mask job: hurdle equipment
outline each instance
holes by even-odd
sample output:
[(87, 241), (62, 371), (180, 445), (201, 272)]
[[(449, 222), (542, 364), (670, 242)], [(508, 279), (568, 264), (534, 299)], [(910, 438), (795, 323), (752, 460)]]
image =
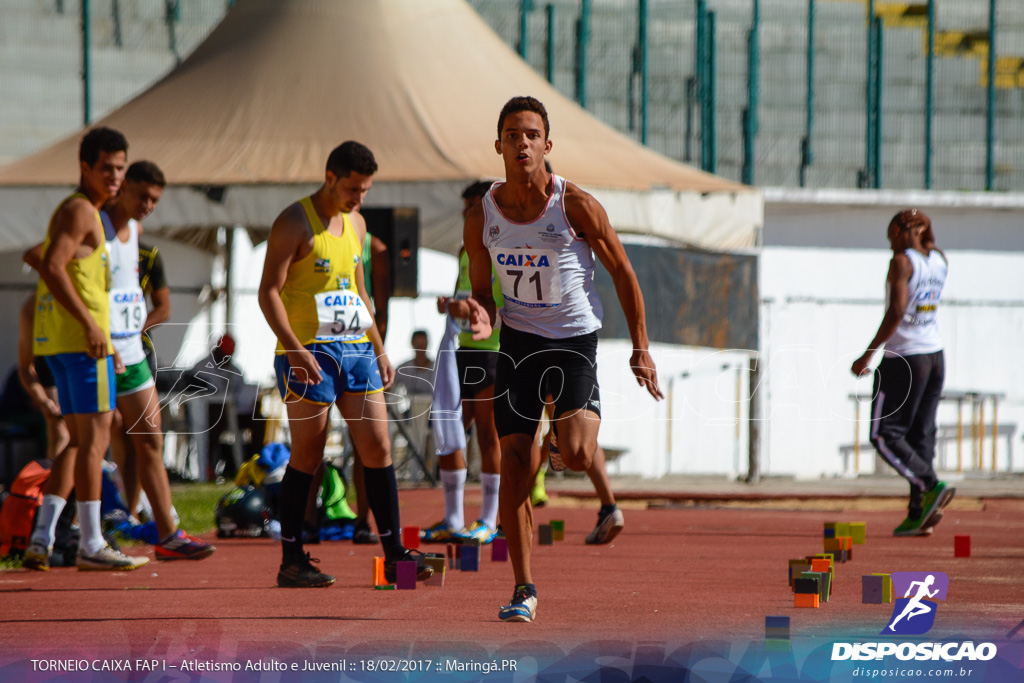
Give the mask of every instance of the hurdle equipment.
[(456, 545), (449, 543), (446, 546), (446, 553), (448, 561), (448, 569), (456, 569), (456, 560), (455, 551)]
[(392, 584), (385, 584), (383, 585), (378, 585), (374, 586), (374, 590), (395, 590), (396, 586)]
[(824, 522), (824, 531), (823, 535), (825, 539), (834, 539), (836, 536), (836, 522)]
[(818, 608), (820, 603), (819, 593), (816, 592), (812, 593), (798, 593), (794, 594), (794, 607), (799, 608)]
[(831, 591), (831, 574), (828, 572), (804, 572), (800, 575), (802, 579), (812, 579), (817, 582), (821, 602), (827, 602)]
[(801, 559), (789, 560), (789, 568), (788, 583), (792, 589), (794, 577), (798, 577), (804, 571), (812, 571), (812, 564), (802, 557)]
[(480, 545), (465, 544), (461, 547), (460, 566), (460, 571), (479, 571), (480, 549)]
[(849, 525), (853, 544), (860, 545), (866, 544), (866, 522), (851, 522)]
[(862, 575), (862, 604), (882, 604), (885, 579), (884, 575)]
[(971, 540), (969, 535), (954, 535), (954, 557), (961, 558), (959, 557), (967, 558), (971, 556)]
[(416, 549), (420, 548), (420, 528), (416, 526), (410, 526), (406, 527), (402, 527), (402, 545), (408, 549)]
[(553, 531), (550, 524), (542, 524), (538, 526), (539, 541), (539, 545), (553, 545)]
[(507, 539), (503, 537), (496, 537), (491, 544), (491, 558), (492, 562), (507, 562), (509, 558), (508, 555), (508, 550)]
[(443, 587), (445, 578), (446, 568), (445, 558), (441, 557), (428, 557), (425, 559), (425, 563), (433, 569), (434, 573), (424, 583), (424, 585), (431, 586), (438, 586)]
[(396, 579), (397, 589), (402, 590), (412, 590), (416, 589), (417, 579), (417, 563), (414, 561), (398, 561), (396, 564)]
[(893, 586), (891, 576), (885, 573), (873, 573), (872, 576), (878, 576), (883, 577), (882, 598), (883, 603), (893, 603)]
[(794, 592), (808, 594), (813, 593), (817, 595), (820, 594), (819, 582), (817, 578), (807, 578), (802, 576), (794, 579)]
[(385, 578), (384, 567), (384, 557), (373, 557), (373, 580), (372, 585), (375, 587), (383, 585), (389, 585)]
[(565, 525), (564, 520), (551, 520), (550, 524), (552, 532), (553, 541), (564, 541), (564, 533)]
[(787, 616), (765, 616), (765, 636), (766, 640), (783, 639), (788, 640), (790, 637), (790, 618)]

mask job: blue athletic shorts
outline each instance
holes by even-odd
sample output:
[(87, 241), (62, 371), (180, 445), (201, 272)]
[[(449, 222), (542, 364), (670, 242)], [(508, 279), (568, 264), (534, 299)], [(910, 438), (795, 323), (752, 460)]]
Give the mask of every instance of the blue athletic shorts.
[(354, 343), (334, 342), (309, 344), (305, 348), (311, 351), (321, 368), (322, 381), (316, 385), (307, 385), (290, 377), (290, 366), (287, 353), (275, 356), (275, 369), (279, 391), (285, 400), (290, 396), (321, 405), (331, 405), (343, 394), (371, 394), (383, 391), (383, 386), (376, 360), (376, 355), (371, 342)]
[(114, 409), (116, 397), (114, 364), (112, 355), (101, 359), (95, 359), (84, 353), (64, 353), (46, 356), (47, 362), (53, 375), (58, 392), (59, 404), (63, 414), (86, 414), (107, 412)]

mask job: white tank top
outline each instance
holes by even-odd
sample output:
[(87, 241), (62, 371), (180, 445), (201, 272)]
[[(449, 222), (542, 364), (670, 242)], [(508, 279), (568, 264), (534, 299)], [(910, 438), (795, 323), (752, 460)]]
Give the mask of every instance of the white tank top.
[[(938, 250), (932, 249), (928, 257), (913, 249), (908, 249), (904, 251), (913, 266), (913, 273), (908, 283), (909, 293), (907, 309), (896, 330), (886, 342), (884, 353), (886, 357), (908, 356), (934, 353), (943, 349), (937, 318), (937, 311), (949, 266)], [(887, 281), (887, 306), (890, 294), (889, 285)]]
[(601, 327), (602, 307), (594, 283), (595, 257), (588, 243), (574, 231), (565, 215), (563, 201), (567, 180), (553, 174), (549, 201), (540, 215), (530, 223), (518, 223), (504, 216), (494, 201), (493, 193), (503, 182), (494, 183), (483, 199), (484, 223), (483, 242), (488, 249), (504, 295), (502, 323), (517, 330), (552, 339), (569, 338), (594, 332)]
[(111, 275), (109, 296), (110, 306), (112, 342), (126, 365), (133, 365), (145, 361), (145, 353), (141, 339), (141, 332), (147, 316), (146, 303), (139, 281), (138, 223), (134, 220), (129, 220), (129, 236), (127, 242), (120, 242), (109, 221), (104, 220)]

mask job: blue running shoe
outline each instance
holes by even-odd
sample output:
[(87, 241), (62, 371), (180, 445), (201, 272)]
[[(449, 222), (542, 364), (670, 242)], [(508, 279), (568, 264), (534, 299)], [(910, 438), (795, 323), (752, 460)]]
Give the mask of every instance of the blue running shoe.
[(453, 541), (461, 534), (467, 531), (464, 529), (456, 530), (449, 526), (446, 520), (442, 520), (434, 525), (420, 531), (420, 537), (422, 542), (429, 543), (445, 543)]
[(476, 539), (483, 545), (490, 544), (497, 535), (497, 530), (491, 530), (485, 522), (481, 520), (477, 520), (466, 530), (454, 533), (453, 537), (460, 540)]
[(503, 606), (499, 609), (499, 619), (508, 622), (532, 622), (536, 617), (537, 599), (536, 590), (532, 584), (516, 585), (512, 599), (509, 605)]

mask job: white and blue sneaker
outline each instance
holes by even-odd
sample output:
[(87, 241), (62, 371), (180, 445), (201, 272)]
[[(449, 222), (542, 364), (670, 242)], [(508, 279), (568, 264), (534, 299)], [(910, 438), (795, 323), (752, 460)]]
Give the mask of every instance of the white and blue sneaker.
[(469, 540), (474, 539), (479, 541), (481, 545), (490, 544), (498, 534), (496, 529), (491, 529), (483, 520), (477, 520), (467, 529), (460, 532), (456, 532), (452, 534), (455, 539), (462, 540)]
[(538, 600), (536, 590), (533, 584), (525, 584), (516, 586), (510, 605), (502, 606), (499, 610), (499, 619), (506, 622), (531, 622), (535, 619)]

